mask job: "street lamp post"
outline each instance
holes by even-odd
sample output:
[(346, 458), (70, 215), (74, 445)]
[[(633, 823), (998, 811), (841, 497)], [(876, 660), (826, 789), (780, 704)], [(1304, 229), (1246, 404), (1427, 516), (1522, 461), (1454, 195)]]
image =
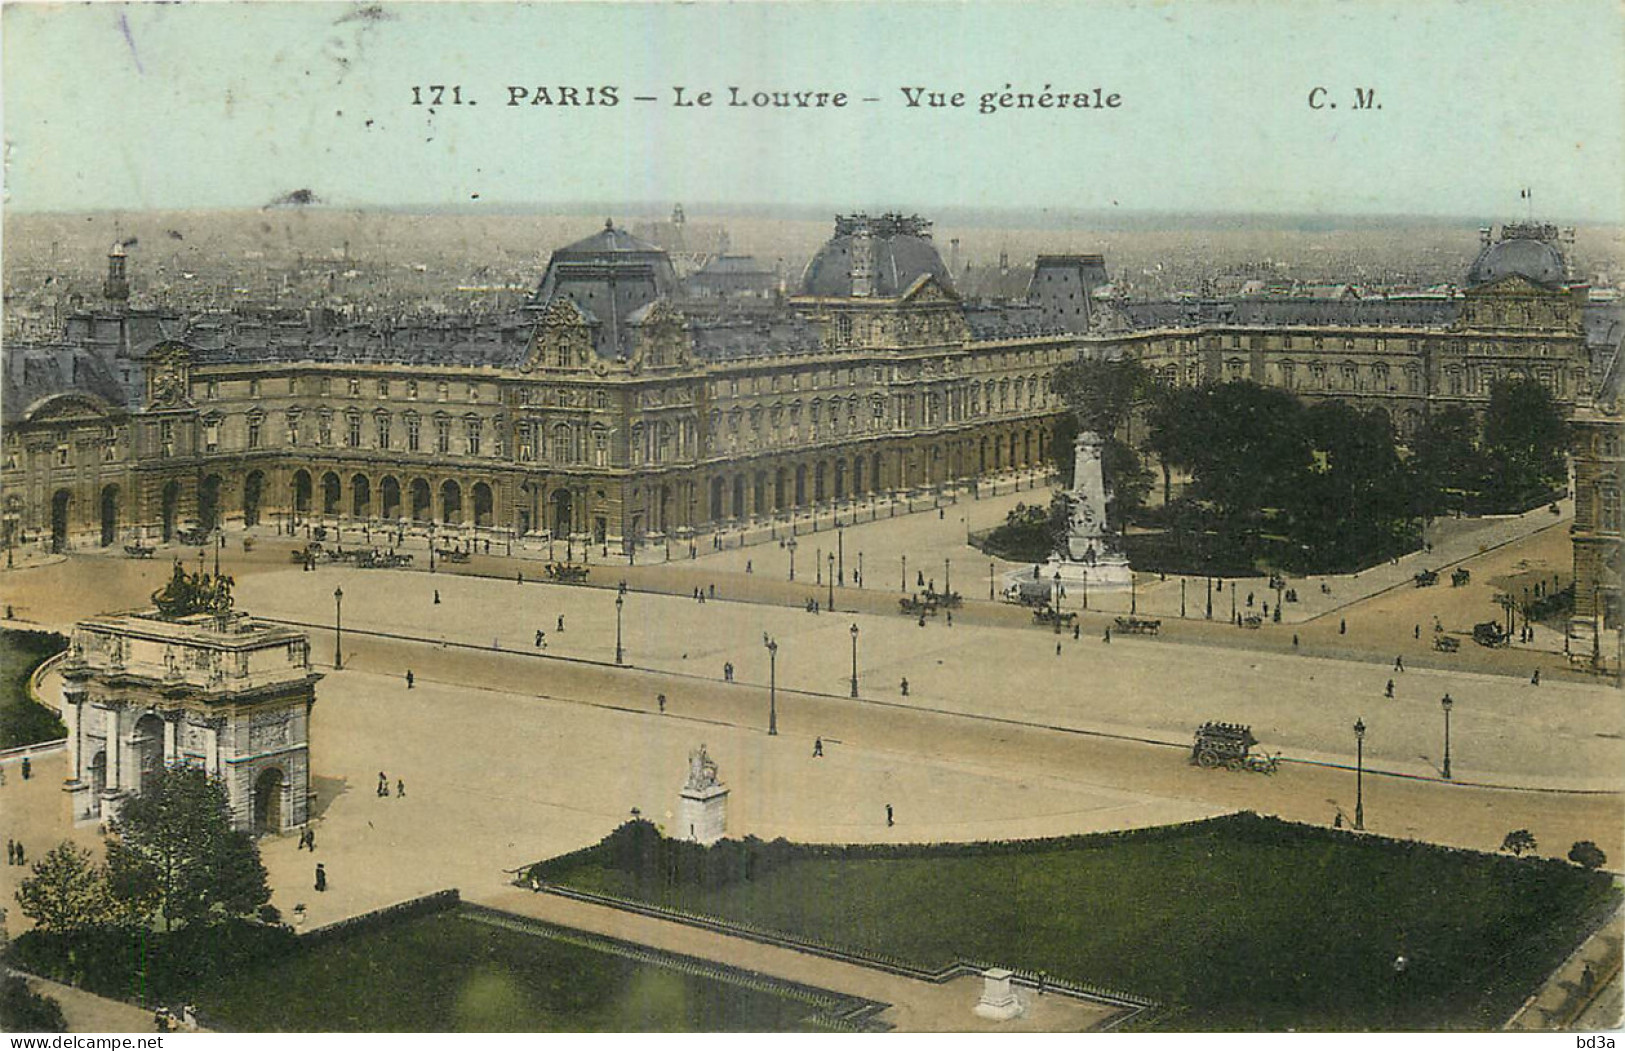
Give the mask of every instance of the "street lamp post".
[(995, 564), (990, 560), (989, 567), (989, 601), (995, 600)]
[(1442, 775), (1444, 779), (1452, 779), (1450, 741), (1450, 715), (1454, 702), (1447, 692), (1441, 700), (1441, 705), (1444, 715), (1444, 749), (1442, 769)]
[(1366, 731), (1363, 719), (1358, 719), (1353, 727), (1357, 741), (1357, 790), (1354, 826), (1355, 830), (1363, 830), (1363, 742)]
[(906, 593), (908, 589), (907, 582), (907, 574), (906, 570), (907, 564), (907, 557), (905, 553), (901, 558), (902, 571), (901, 572), (901, 591)]
[(777, 735), (776, 710), (776, 654), (778, 647), (776, 640), (770, 638), (766, 644), (770, 659), (770, 706), (768, 734), (772, 736)]
[(863, 585), (863, 552), (858, 552), (858, 562), (856, 576), (856, 584), (861, 589)]
[(833, 594), (835, 583), (834, 577), (836, 556), (833, 552), (828, 555), (829, 571), (827, 583), (828, 589), (828, 594), (827, 609), (832, 613), (835, 609), (833, 599)]
[(858, 698), (858, 676), (857, 653), (858, 640), (860, 632), (857, 624), (853, 623), (849, 629), (852, 646), (850, 693), (851, 698)]
[(951, 559), (945, 558), (944, 562), (945, 570), (945, 578), (944, 595), (951, 594)]
[(786, 547), (789, 554), (789, 581), (793, 582), (795, 579), (795, 554), (797, 542), (793, 534), (786, 542)]
[(1180, 581), (1181, 591), (1181, 619), (1185, 618), (1186, 614), (1186, 579), (1182, 577)]
[(1137, 586), (1135, 576), (1131, 568), (1130, 572), (1131, 590), (1131, 615), (1137, 615)]
[(1212, 607), (1212, 578), (1210, 576), (1206, 578), (1206, 602), (1205, 619), (1211, 620), (1213, 612)]
[(1052, 582), (1054, 597), (1053, 601), (1054, 625), (1055, 634), (1060, 634), (1060, 600), (1061, 576), (1058, 570), (1054, 573)]
[(622, 665), (624, 656), (622, 629), (622, 615), (624, 604), (624, 587), (622, 592), (618, 592), (615, 599), (616, 615), (616, 638), (615, 661), (616, 665)]
[(336, 587), (333, 596), (335, 600), (335, 651), (334, 666), (336, 670), (342, 669), (342, 603), (343, 593), (341, 587)]
[(841, 586), (845, 587), (844, 558), (844, 528), (837, 525), (837, 564), (836, 568), (838, 573)]

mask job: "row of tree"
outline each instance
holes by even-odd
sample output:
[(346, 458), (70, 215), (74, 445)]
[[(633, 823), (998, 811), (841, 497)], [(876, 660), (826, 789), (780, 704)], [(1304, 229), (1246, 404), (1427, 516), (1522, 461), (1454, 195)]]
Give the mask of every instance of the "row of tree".
[[(1288, 392), (1243, 381), (1188, 387), (1163, 387), (1133, 360), (1076, 362), (1059, 370), (1055, 383), (1074, 414), (1056, 432), (1055, 454), (1070, 485), (1071, 443), (1079, 425), (1108, 437), (1102, 465), (1111, 494), (1111, 521), (1157, 528), (1162, 536), (1140, 538), (1137, 562), (1145, 568), (1189, 572), (1258, 564), (1307, 572), (1347, 571), (1415, 548), (1424, 521), (1448, 513), (1522, 512), (1562, 488), (1566, 475), (1566, 423), (1545, 387), (1527, 379), (1497, 383), (1481, 420), (1463, 406), (1440, 410), (1407, 448), (1398, 442), (1388, 413), (1331, 400), (1307, 403)], [(1143, 508), (1155, 479), (1145, 465), (1152, 456), (1161, 468), (1165, 506), (1153, 515)], [(1178, 501), (1172, 495), (1175, 472), (1189, 479)]]

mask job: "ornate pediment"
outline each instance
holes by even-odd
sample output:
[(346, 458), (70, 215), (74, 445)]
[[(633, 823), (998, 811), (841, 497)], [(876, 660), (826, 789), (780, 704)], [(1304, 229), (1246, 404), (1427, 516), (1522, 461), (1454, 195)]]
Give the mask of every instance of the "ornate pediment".
[(530, 353), (521, 369), (527, 372), (537, 369), (576, 369), (588, 367), (593, 363), (593, 330), (596, 320), (566, 295), (552, 300), (537, 318)]
[(23, 414), (24, 420), (30, 423), (99, 421), (113, 418), (117, 414), (107, 403), (92, 395), (74, 392), (56, 394), (43, 398), (31, 405)]
[(190, 406), (190, 384), (191, 350), (184, 344), (173, 341), (166, 341), (155, 346), (149, 354), (150, 363), (147, 374), (147, 407), (152, 408), (177, 408)]
[(945, 288), (933, 274), (923, 274), (899, 297), (899, 301), (909, 306), (958, 305), (960, 300), (953, 292)]
[(650, 304), (637, 324), (632, 367), (671, 368), (686, 364), (689, 356), (690, 342), (686, 316), (667, 300), (661, 299)]

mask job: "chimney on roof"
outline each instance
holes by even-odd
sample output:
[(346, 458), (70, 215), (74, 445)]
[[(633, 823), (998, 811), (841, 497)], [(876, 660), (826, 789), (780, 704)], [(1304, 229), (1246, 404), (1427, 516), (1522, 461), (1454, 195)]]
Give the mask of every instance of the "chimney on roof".
[(858, 225), (854, 231), (852, 241), (852, 265), (850, 273), (852, 293), (854, 298), (866, 298), (874, 296), (874, 273), (875, 263), (872, 233), (869, 223), (865, 221)]

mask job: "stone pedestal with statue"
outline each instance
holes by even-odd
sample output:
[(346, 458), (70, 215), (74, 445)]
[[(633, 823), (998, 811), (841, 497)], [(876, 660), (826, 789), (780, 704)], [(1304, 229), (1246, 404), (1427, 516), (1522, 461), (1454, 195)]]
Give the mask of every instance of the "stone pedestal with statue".
[(1055, 603), (1057, 588), (1076, 603), (1078, 594), (1092, 590), (1113, 591), (1131, 588), (1132, 570), (1116, 532), (1110, 527), (1106, 512), (1108, 495), (1102, 469), (1103, 439), (1093, 431), (1083, 431), (1074, 442), (1074, 484), (1069, 493), (1071, 512), (1068, 535), (1046, 562), (1010, 572), (1004, 578), (1006, 598)]
[(703, 743), (698, 750), (690, 753), (688, 778), (680, 793), (680, 799), (676, 817), (676, 838), (692, 841), (708, 845), (722, 838), (726, 831), (726, 812), (729, 790), (719, 781), (717, 764), (707, 756)]

